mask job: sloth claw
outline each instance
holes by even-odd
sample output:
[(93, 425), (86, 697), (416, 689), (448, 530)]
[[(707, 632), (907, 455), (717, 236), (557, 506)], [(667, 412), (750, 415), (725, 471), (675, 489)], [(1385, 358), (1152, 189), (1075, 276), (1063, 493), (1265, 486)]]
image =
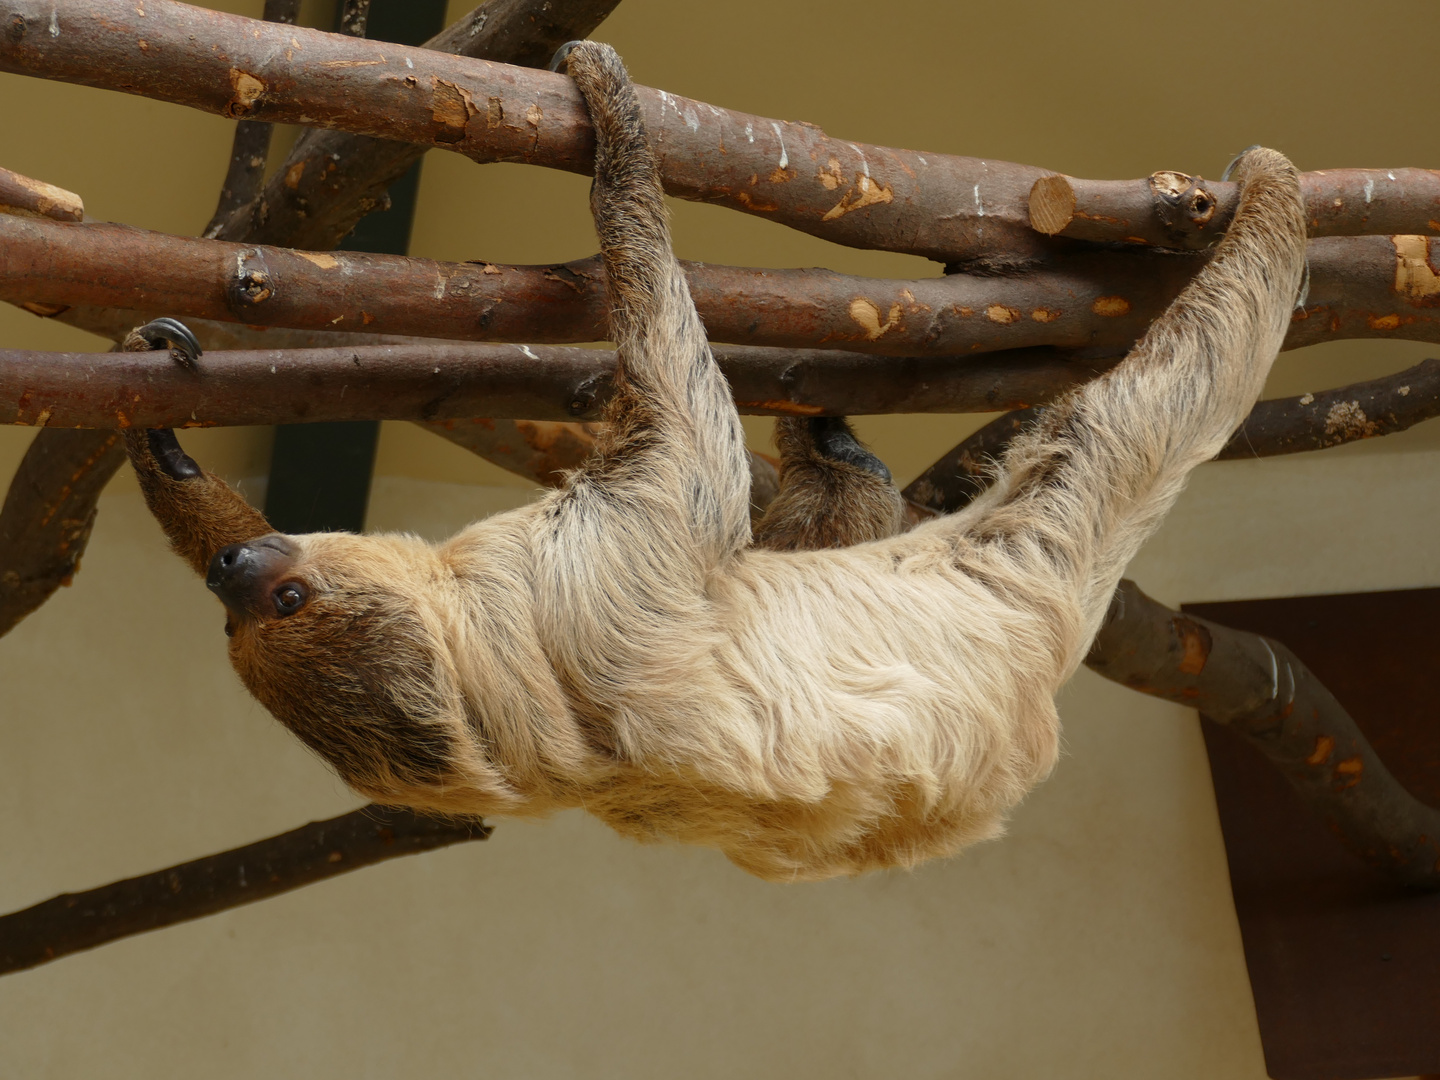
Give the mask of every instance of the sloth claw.
[(160, 317), (130, 331), (123, 345), (127, 351), (140, 351), (145, 348), (152, 349), (168, 348), (175, 359), (185, 367), (195, 370), (202, 350), (197, 338), (184, 324), (173, 318)]
[(553, 72), (562, 72), (570, 54), (577, 45), (582, 43), (577, 40), (564, 43), (555, 51), (548, 65), (549, 70)]
[(169, 428), (153, 429), (146, 432), (149, 449), (161, 471), (174, 480), (181, 481), (195, 478), (204, 474), (196, 462), (183, 451), (173, 430)]
[(806, 422), (816, 450), (825, 459), (845, 463), (871, 473), (887, 483), (891, 481), (891, 473), (884, 463), (856, 438), (847, 420), (842, 417), (812, 417)]

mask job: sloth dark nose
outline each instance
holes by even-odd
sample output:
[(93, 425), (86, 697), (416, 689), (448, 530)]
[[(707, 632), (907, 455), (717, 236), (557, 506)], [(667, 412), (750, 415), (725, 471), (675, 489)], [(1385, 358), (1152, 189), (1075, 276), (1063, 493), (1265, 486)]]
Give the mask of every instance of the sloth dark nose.
[(231, 609), (242, 609), (248, 606), (246, 602), (253, 593), (267, 561), (259, 550), (244, 543), (236, 543), (222, 548), (211, 558), (205, 584)]

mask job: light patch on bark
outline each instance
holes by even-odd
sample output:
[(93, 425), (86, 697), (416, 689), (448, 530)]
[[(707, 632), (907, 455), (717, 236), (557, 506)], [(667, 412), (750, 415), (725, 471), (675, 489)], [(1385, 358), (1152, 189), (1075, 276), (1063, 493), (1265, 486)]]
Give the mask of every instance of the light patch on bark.
[(1440, 275), (1435, 272), (1429, 261), (1429, 243), (1427, 237), (1420, 235), (1398, 235), (1390, 237), (1396, 253), (1395, 291), (1401, 295), (1416, 301), (1440, 294)]
[(230, 73), (233, 95), (226, 112), (233, 117), (242, 116), (249, 112), (256, 101), (267, 88), (265, 83), (256, 76), (232, 67)]
[(866, 298), (857, 298), (851, 301), (848, 310), (851, 317), (864, 331), (868, 340), (876, 340), (900, 324), (903, 308), (898, 303), (891, 305), (884, 324), (880, 320), (880, 312), (877, 306)]
[(1372, 437), (1378, 430), (1377, 425), (1369, 419), (1357, 401), (1341, 401), (1331, 406), (1326, 415), (1325, 422), (1325, 432), (1327, 436), (1343, 436), (1346, 440)]
[(838, 204), (831, 209), (822, 217), (822, 221), (831, 221), (862, 207), (893, 202), (893, 192), (890, 187), (878, 183), (867, 175), (858, 176), (856, 186), (848, 191)]

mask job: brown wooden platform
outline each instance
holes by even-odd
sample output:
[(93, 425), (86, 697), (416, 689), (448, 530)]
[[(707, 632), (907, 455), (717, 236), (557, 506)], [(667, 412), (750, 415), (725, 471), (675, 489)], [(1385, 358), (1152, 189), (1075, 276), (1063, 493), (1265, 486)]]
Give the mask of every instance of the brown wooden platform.
[[(1352, 1080), (1440, 1073), (1440, 894), (1416, 894), (1355, 860), (1303, 806), (1264, 758), (1221, 726), (1205, 721), (1204, 728), (1237, 909), (1269, 1074), (1277, 1080)], [(1187, 605), (1185, 610), (1226, 625), (1267, 635), (1287, 644), (1348, 709), (1394, 775), (1416, 796), (1440, 808), (1440, 589)]]

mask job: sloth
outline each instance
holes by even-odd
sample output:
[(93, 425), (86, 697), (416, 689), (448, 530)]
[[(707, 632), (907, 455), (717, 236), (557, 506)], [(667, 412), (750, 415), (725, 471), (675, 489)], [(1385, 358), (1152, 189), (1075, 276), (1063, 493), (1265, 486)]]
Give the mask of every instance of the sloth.
[[(606, 270), (618, 367), (595, 454), (559, 488), (521, 509), (480, 520), (438, 546), (404, 535), (278, 534), (237, 494), (186, 456), (169, 429), (125, 433), (145, 498), (173, 544), (225, 604), (230, 658), (246, 688), (353, 788), (374, 801), (442, 814), (537, 816), (581, 806), (626, 836), (713, 846), (745, 870), (772, 880), (818, 879), (916, 863), (1000, 834), (1007, 814), (1055, 765), (1060, 738), (1054, 694), (1084, 657), (1126, 564), (1177, 497), (1190, 469), (1214, 456), (1253, 405), (1279, 348), (1302, 279), (1306, 234), (1296, 171), (1279, 153), (1254, 147), (1237, 161), (1240, 206), (1216, 253), (1119, 366), (1056, 401), (997, 461), (989, 490), (961, 512), (902, 530), (901, 502), (883, 466), (855, 441), (843, 419), (788, 420), (781, 425), (782, 490), (751, 538), (748, 461), (738, 417), (671, 248), (658, 174), (636, 95), (613, 49), (581, 41), (561, 58), (588, 107), (598, 139), (591, 204)], [(184, 328), (166, 319), (132, 332), (129, 348), (171, 347), (192, 360), (199, 350)]]

